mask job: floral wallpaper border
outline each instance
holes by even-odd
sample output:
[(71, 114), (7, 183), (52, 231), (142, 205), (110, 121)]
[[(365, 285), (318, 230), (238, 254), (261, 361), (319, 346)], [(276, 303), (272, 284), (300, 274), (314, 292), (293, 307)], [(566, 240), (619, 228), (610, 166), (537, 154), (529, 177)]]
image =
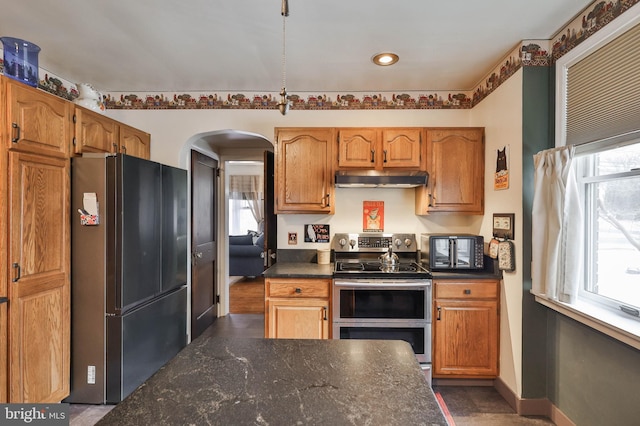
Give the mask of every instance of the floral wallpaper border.
[[(477, 85), (472, 91), (455, 93), (443, 91), (413, 92), (408, 93), (344, 94), (335, 93), (325, 94), (292, 94), (288, 96), (292, 110), (367, 110), (394, 109), (398, 110), (415, 109), (470, 109), (479, 103), (522, 67), (537, 66), (547, 67), (634, 5), (640, 0), (619, 0), (615, 1), (595, 1), (561, 31), (555, 40), (524, 40), (505, 57), (502, 62)], [(103, 93), (104, 106), (108, 109), (156, 110), (161, 109), (278, 109), (279, 94), (273, 93), (247, 95), (240, 93), (174, 93), (170, 94), (158, 93)], [(75, 85), (46, 72), (43, 79), (39, 81), (39, 88), (62, 98), (72, 101), (79, 95)], [(0, 58), (0, 72), (4, 68)]]

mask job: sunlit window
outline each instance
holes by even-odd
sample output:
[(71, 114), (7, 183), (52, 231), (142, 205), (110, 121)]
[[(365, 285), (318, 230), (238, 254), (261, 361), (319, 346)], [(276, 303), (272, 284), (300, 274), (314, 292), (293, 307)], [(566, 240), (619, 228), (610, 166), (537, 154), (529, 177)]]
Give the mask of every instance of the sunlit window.
[(250, 231), (258, 231), (258, 225), (251, 211), (248, 200), (230, 199), (229, 202), (229, 229), (230, 235), (239, 235), (246, 234)]
[(620, 305), (640, 310), (640, 141), (626, 146), (587, 154), (580, 158), (580, 181), (585, 205), (585, 266), (585, 283), (580, 296), (620, 309)]

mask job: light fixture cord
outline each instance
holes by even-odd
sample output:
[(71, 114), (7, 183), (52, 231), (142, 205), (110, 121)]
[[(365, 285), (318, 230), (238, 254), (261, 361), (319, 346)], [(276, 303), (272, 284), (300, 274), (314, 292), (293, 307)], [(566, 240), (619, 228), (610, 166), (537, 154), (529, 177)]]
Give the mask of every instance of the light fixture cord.
[(283, 34), (282, 57), (282, 88), (284, 89), (286, 86), (286, 18), (288, 15), (288, 0), (283, 0), (281, 13), (283, 18)]

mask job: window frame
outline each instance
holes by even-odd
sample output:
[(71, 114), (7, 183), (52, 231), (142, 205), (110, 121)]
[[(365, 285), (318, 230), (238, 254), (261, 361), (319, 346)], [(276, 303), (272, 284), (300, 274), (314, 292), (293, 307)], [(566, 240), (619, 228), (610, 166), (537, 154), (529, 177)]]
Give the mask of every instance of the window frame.
[[(600, 47), (606, 44), (614, 38), (640, 23), (640, 4), (636, 4), (631, 8), (557, 60), (555, 64), (555, 147), (566, 146), (567, 134), (566, 118), (567, 112), (567, 77), (569, 67), (578, 62)], [(543, 305), (635, 348), (640, 350), (640, 319), (623, 313), (618, 309), (613, 309), (594, 300), (590, 297), (578, 297), (578, 301), (571, 305), (536, 294), (534, 299)], [(622, 135), (598, 142), (603, 146), (612, 146), (638, 138), (640, 131), (633, 134)], [(581, 153), (587, 153), (595, 144), (591, 142), (580, 146)]]
[[(640, 169), (635, 169), (624, 172), (618, 172), (605, 175), (594, 175), (594, 162), (584, 158), (599, 153), (613, 149), (602, 142), (599, 146), (606, 145), (601, 149), (591, 149), (588, 154), (578, 155), (576, 159), (577, 165), (578, 181), (582, 204), (584, 208), (585, 249), (584, 254), (584, 280), (579, 287), (578, 296), (584, 302), (597, 304), (604, 308), (619, 311), (621, 305), (627, 306), (640, 310), (640, 306), (633, 305), (627, 302), (600, 295), (587, 290), (587, 286), (594, 283), (594, 268), (589, 266), (591, 255), (588, 247), (595, 247), (594, 229), (597, 218), (595, 212), (596, 208), (594, 191), (590, 191), (589, 184), (611, 182), (629, 178), (640, 177)], [(630, 143), (626, 143), (623, 145), (640, 145), (640, 139)]]

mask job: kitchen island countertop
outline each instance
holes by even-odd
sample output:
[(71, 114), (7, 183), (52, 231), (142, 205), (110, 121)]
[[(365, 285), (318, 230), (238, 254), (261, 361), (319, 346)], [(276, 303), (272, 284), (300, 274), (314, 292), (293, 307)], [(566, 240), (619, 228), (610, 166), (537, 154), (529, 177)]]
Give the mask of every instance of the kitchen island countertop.
[(185, 348), (172, 360), (106, 415), (97, 425), (172, 425), (176, 424), (251, 425), (306, 425), (311, 424), (334, 425), (447, 425), (446, 421), (408, 343), (402, 341), (249, 339), (211, 337), (203, 335)]

